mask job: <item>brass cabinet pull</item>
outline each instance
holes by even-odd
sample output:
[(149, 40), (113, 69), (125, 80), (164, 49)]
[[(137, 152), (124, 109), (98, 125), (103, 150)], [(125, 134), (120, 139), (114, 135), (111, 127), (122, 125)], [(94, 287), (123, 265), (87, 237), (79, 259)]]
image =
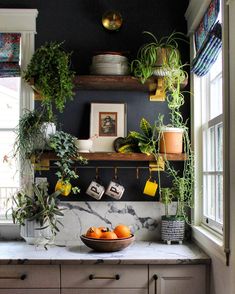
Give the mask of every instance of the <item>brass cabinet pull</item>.
[(155, 274), (153, 275), (154, 283), (154, 294), (157, 294), (157, 282), (158, 278), (157, 274)]
[(100, 279), (106, 279), (119, 280), (120, 279), (120, 275), (118, 274), (115, 275), (110, 277), (109, 275), (109, 277), (101, 276), (96, 276), (92, 274), (89, 275), (89, 280)]
[(7, 276), (9, 277), (5, 276), (7, 277), (2, 277), (0, 276), (1, 281), (2, 280), (4, 279), (13, 280), (24, 280), (28, 277), (27, 276), (26, 274), (23, 274), (19, 276)]

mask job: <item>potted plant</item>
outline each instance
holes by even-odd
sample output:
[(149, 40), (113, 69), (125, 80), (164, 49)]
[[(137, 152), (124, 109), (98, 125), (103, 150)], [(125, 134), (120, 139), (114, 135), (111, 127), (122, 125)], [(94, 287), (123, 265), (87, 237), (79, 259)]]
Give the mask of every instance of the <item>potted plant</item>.
[(41, 183), (37, 184), (33, 184), (31, 189), (23, 189), (17, 192), (13, 197), (13, 201), (12, 214), (13, 222), (19, 224), (21, 227), (21, 236), (25, 239), (28, 244), (37, 244), (42, 242), (47, 243), (53, 239), (59, 230), (59, 224), (61, 224), (57, 217), (63, 217), (62, 209), (58, 205), (58, 198), (57, 198), (60, 193), (59, 191), (49, 194), (48, 191), (47, 183)]
[(56, 129), (55, 120), (54, 118), (49, 119), (46, 112), (42, 110), (35, 110), (31, 111), (27, 109), (24, 114), (20, 117), (19, 124), (17, 128), (17, 134), (14, 146), (14, 156), (20, 155), (21, 160), (25, 161), (24, 160), (31, 157), (33, 155), (39, 155), (45, 148), (46, 150), (51, 135), (55, 133)]
[(142, 118), (140, 122), (140, 128), (141, 132), (134, 131), (130, 131), (128, 136), (120, 141), (118, 150), (117, 151), (121, 153), (140, 152), (148, 155), (153, 154), (157, 154), (157, 146), (158, 136), (156, 127), (155, 123), (152, 127), (151, 124), (144, 118)]
[(34, 89), (43, 97), (42, 104), (44, 106), (47, 108), (49, 118), (53, 117), (53, 107), (62, 112), (64, 108), (67, 101), (72, 99), (74, 94), (73, 89), (73, 83), (74, 73), (69, 69), (70, 62), (70, 58), (71, 54), (65, 52), (62, 48), (63, 43), (51, 42), (52, 43), (47, 43), (36, 50), (24, 74), (24, 78), (28, 83), (33, 84)]
[(160, 76), (164, 76), (166, 80), (170, 73), (169, 71), (172, 67), (179, 68), (181, 64), (180, 54), (178, 48), (178, 40), (182, 40), (183, 33), (174, 32), (169, 36), (164, 37), (159, 40), (150, 32), (145, 31), (142, 33), (149, 35), (152, 39), (152, 41), (148, 43), (143, 45), (138, 51), (136, 59), (132, 61), (131, 66), (131, 70), (135, 77), (140, 78), (141, 82), (145, 83), (147, 79), (153, 75)]
[(71, 180), (73, 179), (77, 179), (78, 177), (73, 167), (75, 160), (79, 160), (83, 165), (88, 161), (78, 154), (78, 147), (76, 143), (77, 138), (65, 132), (61, 131), (57, 131), (50, 139), (49, 145), (55, 152), (59, 160), (55, 163), (59, 169), (56, 173), (58, 180), (55, 187), (55, 191), (59, 190), (63, 196), (67, 196), (71, 193), (71, 189), (74, 194), (81, 192), (78, 186), (72, 187)]

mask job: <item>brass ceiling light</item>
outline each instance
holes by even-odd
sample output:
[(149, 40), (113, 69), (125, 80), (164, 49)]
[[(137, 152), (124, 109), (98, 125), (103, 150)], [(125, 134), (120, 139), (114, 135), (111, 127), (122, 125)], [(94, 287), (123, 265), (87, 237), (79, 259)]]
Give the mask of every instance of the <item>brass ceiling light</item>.
[(104, 13), (102, 17), (102, 22), (103, 26), (108, 30), (113, 31), (119, 30), (122, 25), (123, 21), (121, 14), (117, 11), (108, 11)]

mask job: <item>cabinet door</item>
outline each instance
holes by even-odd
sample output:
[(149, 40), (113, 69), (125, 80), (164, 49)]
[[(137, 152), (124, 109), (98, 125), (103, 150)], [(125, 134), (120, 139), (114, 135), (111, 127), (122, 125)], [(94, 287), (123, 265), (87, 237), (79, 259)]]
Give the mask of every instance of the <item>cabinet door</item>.
[(146, 289), (62, 289), (61, 294), (148, 294), (148, 290)]
[(162, 266), (158, 266), (150, 266), (149, 294), (200, 294), (206, 294), (206, 265), (174, 265)]
[(0, 289), (0, 294), (60, 294), (60, 289)]

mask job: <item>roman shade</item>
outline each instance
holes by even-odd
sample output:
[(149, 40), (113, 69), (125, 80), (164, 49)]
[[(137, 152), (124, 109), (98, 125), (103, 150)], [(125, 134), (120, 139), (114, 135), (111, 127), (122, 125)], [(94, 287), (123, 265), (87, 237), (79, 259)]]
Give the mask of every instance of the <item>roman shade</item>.
[(0, 33), (0, 78), (9, 77), (15, 77), (20, 76), (20, 40), (21, 34), (17, 33)]
[(212, 0), (209, 5), (202, 19), (199, 24), (199, 25), (194, 34), (195, 45), (196, 51), (196, 57), (193, 59), (191, 71), (198, 76), (202, 76), (208, 73), (211, 67), (216, 60), (222, 47), (222, 33), (221, 24), (218, 22), (216, 23), (219, 14), (220, 6), (220, 0)]

